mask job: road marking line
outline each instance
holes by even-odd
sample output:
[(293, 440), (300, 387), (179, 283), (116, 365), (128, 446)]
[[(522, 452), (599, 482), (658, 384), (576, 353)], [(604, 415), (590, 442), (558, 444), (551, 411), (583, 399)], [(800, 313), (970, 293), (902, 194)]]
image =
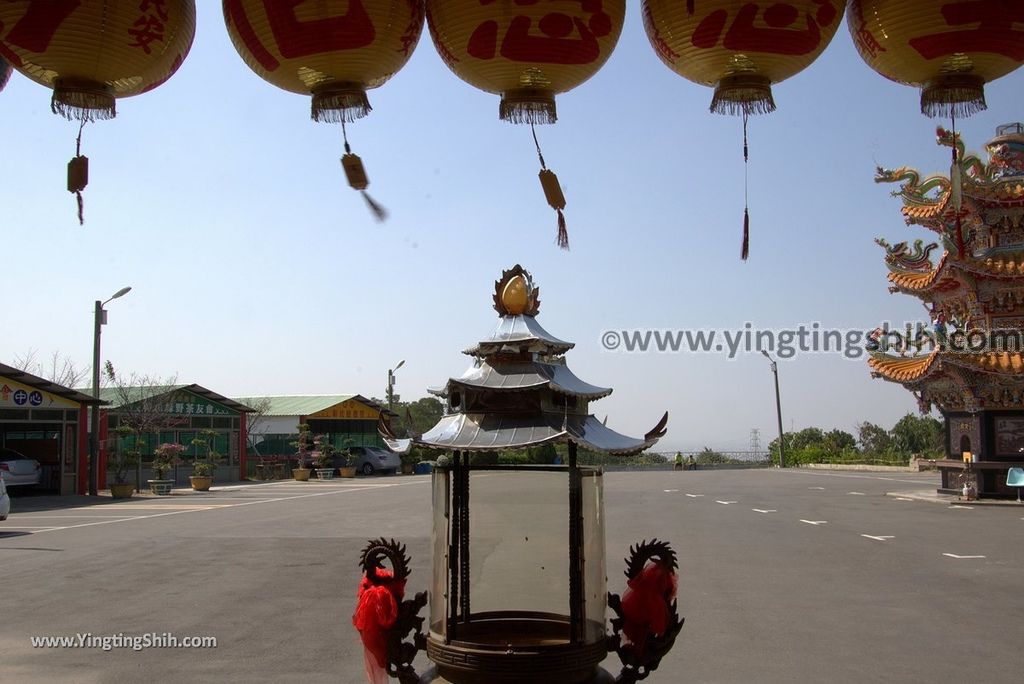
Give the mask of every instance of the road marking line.
[(777, 510), (775, 509), (761, 509), (753, 508), (752, 511), (764, 514), (777, 512)]
[(57, 529), (63, 529), (58, 526), (34, 526), (12, 525), (6, 525), (6, 523), (3, 527), (4, 530), (14, 529), (19, 530), (27, 530), (38, 529), (42, 530)]
[(724, 505), (729, 505), (734, 504), (739, 502), (735, 501), (730, 501), (716, 500), (716, 504), (717, 503)]
[(865, 496), (865, 494), (861, 492), (853, 491), (846, 493), (849, 495)]
[(943, 555), (951, 558), (958, 559), (984, 559), (987, 557), (983, 555), (960, 555), (949, 553), (943, 553)]
[[(347, 488), (299, 495), (249, 501), (233, 504), (214, 506), (183, 508), (166, 512), (107, 520), (56, 527), (40, 530), (40, 532), (61, 530), (148, 519), (190, 513), (253, 505), (263, 503), (277, 502), (290, 500), (356, 492), (367, 490)], [(397, 484), (392, 486), (404, 486), (408, 484), (425, 484), (431, 481), (424, 479), (414, 482)]]
[(171, 510), (195, 508), (201, 508), (203, 509), (228, 507), (232, 504), (207, 504), (189, 503), (187, 504), (126, 504), (104, 505), (103, 510)]
[(705, 496), (702, 494), (690, 494), (688, 493), (684, 495), (690, 498), (697, 498)]
[(85, 518), (125, 518), (130, 516), (122, 515), (43, 515), (21, 514), (13, 514), (10, 520), (39, 519), (64, 518), (72, 518), (76, 519)]
[(950, 509), (958, 509), (973, 510), (973, 506), (968, 506), (956, 504), (954, 504), (949, 506)]
[(877, 535), (879, 536), (865, 534), (861, 534), (861, 536), (867, 538), (879, 541), (884, 541), (895, 538), (891, 535)]
[(816, 486), (811, 486), (813, 487), (808, 487), (809, 490), (825, 490), (825, 488), (824, 487)]
[(913, 499), (904, 497), (896, 497), (896, 500), (903, 501), (913, 501)]
[(672, 493), (677, 492), (680, 490), (676, 489), (667, 489), (663, 491), (666, 493)]
[(814, 521), (802, 519), (799, 520), (802, 522), (808, 524), (817, 526), (818, 525), (825, 524), (828, 522), (826, 521)]

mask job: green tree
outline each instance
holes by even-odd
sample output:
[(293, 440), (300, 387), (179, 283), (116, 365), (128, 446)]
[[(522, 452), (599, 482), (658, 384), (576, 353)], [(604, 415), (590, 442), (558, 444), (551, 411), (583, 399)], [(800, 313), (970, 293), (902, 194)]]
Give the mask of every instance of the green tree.
[(882, 454), (887, 452), (891, 449), (892, 441), (888, 431), (878, 425), (868, 422), (864, 422), (857, 425), (857, 440), (863, 454)]
[(941, 422), (930, 416), (918, 416), (908, 413), (896, 423), (890, 432), (891, 442), (893, 448), (905, 454), (909, 460), (910, 455), (917, 454), (931, 458), (940, 457), (944, 450), (944, 430)]

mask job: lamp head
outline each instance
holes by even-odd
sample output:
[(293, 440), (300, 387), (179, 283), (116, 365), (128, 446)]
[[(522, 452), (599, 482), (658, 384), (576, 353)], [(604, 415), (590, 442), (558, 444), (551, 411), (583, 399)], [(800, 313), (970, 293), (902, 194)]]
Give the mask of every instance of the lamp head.
[(115, 293), (110, 299), (116, 299), (121, 297), (130, 292), (132, 288), (131, 286), (126, 286)]

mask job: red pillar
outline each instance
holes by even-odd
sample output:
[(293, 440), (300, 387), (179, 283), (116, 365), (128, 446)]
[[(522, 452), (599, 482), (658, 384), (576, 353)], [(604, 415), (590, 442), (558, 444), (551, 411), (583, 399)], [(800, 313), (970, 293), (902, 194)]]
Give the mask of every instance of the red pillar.
[(78, 421), (78, 438), (77, 451), (78, 461), (76, 487), (77, 494), (84, 495), (88, 492), (88, 455), (89, 451), (88, 444), (88, 410), (87, 405), (81, 404)]

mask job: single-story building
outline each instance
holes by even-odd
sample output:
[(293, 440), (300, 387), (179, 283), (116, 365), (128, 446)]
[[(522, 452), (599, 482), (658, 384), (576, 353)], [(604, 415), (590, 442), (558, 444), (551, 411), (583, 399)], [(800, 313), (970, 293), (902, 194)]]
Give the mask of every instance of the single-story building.
[(255, 410), (249, 423), (248, 438), (249, 474), (253, 474), (256, 459), (286, 460), (297, 452), (294, 443), (298, 435), (298, 424), (307, 423), (314, 435), (323, 434), (332, 445), (339, 449), (349, 446), (373, 446), (386, 447), (377, 430), (377, 424), (381, 415), (389, 416), (394, 415), (385, 407), (359, 394), (334, 395), (264, 396), (238, 398), (234, 400)]
[(175, 486), (189, 486), (190, 464), (198, 456), (197, 447), (191, 442), (198, 437), (200, 430), (212, 430), (217, 433), (212, 443), (221, 459), (213, 478), (222, 482), (243, 479), (246, 467), (246, 415), (253, 410), (245, 405), (196, 384), (130, 387), (109, 387), (101, 389), (100, 397), (110, 405), (101, 408), (99, 433), (100, 441), (100, 488), (106, 488), (107, 454), (113, 449), (134, 447), (134, 439), (117, 437), (115, 430), (122, 424), (142, 425), (138, 439), (141, 461), (130, 479), (143, 489), (153, 476), (150, 468), (155, 448), (161, 443), (178, 443), (187, 448), (173, 474)]
[(39, 462), (41, 466), (39, 490), (55, 494), (86, 494), (88, 483), (88, 407), (101, 403), (86, 393), (62, 386), (11, 366), (0, 364), (0, 447), (12, 449)]

